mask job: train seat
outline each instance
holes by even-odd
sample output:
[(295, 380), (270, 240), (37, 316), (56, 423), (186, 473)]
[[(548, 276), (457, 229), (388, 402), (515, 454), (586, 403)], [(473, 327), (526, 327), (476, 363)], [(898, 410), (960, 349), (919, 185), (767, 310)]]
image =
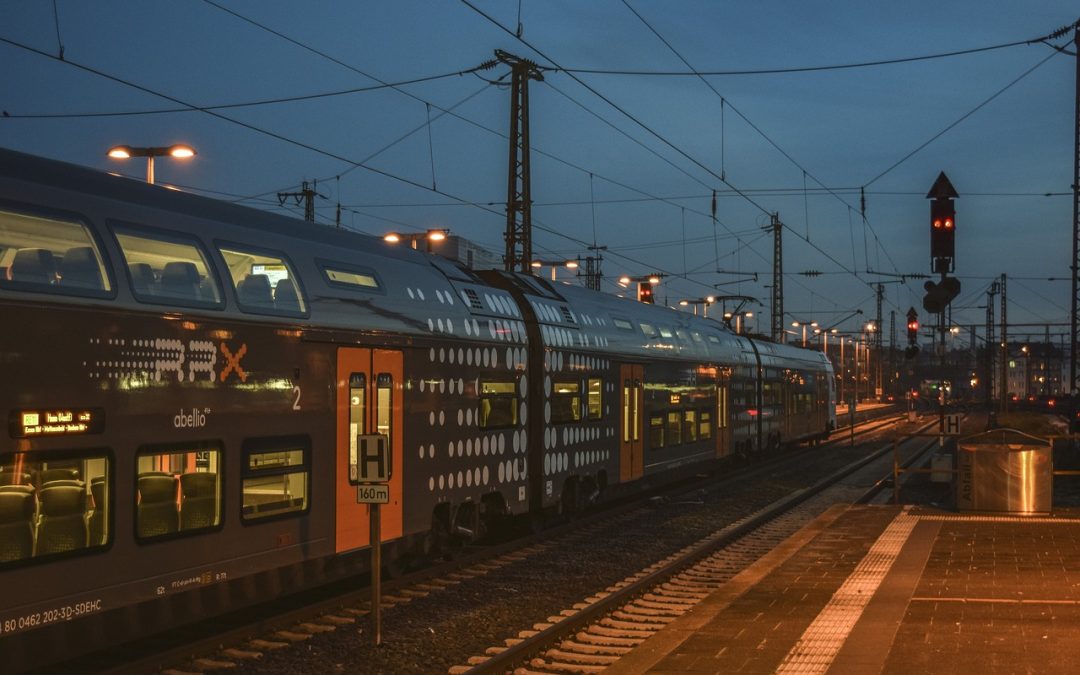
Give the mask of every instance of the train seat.
[(128, 265), (132, 283), (133, 291), (138, 294), (151, 295), (156, 294), (156, 279), (152, 267), (147, 263), (132, 263)]
[(198, 300), (200, 296), (199, 290), (200, 276), (194, 263), (186, 261), (169, 261), (163, 268), (160, 281), (160, 294), (170, 297), (193, 300)]
[(291, 278), (286, 277), (279, 280), (274, 291), (274, 301), (275, 307), (279, 310), (298, 313), (302, 311), (300, 306), (299, 295), (295, 284)]
[(51, 250), (39, 248), (24, 248), (17, 251), (10, 267), (9, 274), (12, 281), (48, 285), (54, 283), (56, 279), (56, 262)]
[(47, 483), (51, 483), (55, 481), (79, 481), (79, 472), (76, 468), (63, 467), (61, 468), (49, 468), (35, 472), (33, 478), (34, 484), (41, 488)]
[(0, 472), (0, 486), (15, 485), (29, 485), (31, 482), (31, 476), (29, 473), (21, 472), (16, 472), (13, 470), (4, 470)]
[(84, 548), (87, 544), (87, 527), (85, 518), (86, 502), (85, 488), (72, 484), (47, 485), (38, 491), (40, 514), (37, 531), (35, 555), (44, 555)]
[(172, 533), (178, 531), (178, 514), (176, 498), (176, 477), (170, 474), (152, 473), (138, 476), (138, 488), (139, 498), (136, 527), (138, 536), (149, 537)]
[(94, 251), (91, 247), (74, 247), (67, 250), (60, 263), (60, 282), (62, 286), (100, 290), (104, 289), (101, 273), (101, 269)]
[(0, 562), (4, 562), (29, 558), (33, 551), (33, 519), (35, 508), (32, 488), (30, 492), (6, 490), (0, 490)]
[(89, 541), (89, 546), (97, 546), (105, 543), (105, 530), (104, 525), (107, 506), (105, 491), (105, 477), (96, 477), (91, 479), (90, 488), (94, 504), (94, 508), (88, 519)]
[(217, 473), (198, 472), (181, 474), (180, 480), (182, 499), (180, 509), (180, 529), (184, 530), (211, 527), (217, 524), (218, 507), (217, 488)]
[(264, 274), (248, 274), (237, 286), (238, 301), (243, 305), (258, 307), (274, 308), (274, 301), (268, 276)]

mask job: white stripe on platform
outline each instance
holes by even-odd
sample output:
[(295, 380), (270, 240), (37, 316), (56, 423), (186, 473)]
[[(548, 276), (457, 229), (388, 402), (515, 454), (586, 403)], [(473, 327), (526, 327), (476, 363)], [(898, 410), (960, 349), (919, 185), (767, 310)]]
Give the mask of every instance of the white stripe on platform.
[(908, 515), (906, 510), (896, 516), (841, 586), (788, 653), (777, 669), (776, 673), (801, 675), (826, 673), (872, 597), (891, 568), (920, 518)]

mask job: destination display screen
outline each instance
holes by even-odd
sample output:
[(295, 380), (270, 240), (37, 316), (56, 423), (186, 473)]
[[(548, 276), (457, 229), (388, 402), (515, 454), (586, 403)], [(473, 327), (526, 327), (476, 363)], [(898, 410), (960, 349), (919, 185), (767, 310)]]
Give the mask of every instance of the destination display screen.
[(9, 420), (10, 435), (14, 438), (28, 438), (52, 436), (80, 435), (101, 433), (104, 427), (104, 411), (99, 408), (85, 408), (81, 409), (54, 409), (16, 410), (11, 412)]

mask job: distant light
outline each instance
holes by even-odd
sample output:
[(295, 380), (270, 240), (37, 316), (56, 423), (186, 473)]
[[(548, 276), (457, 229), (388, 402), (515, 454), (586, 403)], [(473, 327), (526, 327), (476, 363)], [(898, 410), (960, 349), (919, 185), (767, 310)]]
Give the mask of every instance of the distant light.
[(747, 318), (751, 318), (755, 315), (751, 312), (747, 312), (743, 315)]
[(446, 231), (437, 229), (435, 230), (429, 230), (427, 235), (429, 240), (434, 241), (441, 241), (446, 239)]
[(713, 296), (708, 296), (704, 299), (709, 303), (714, 303), (715, 301), (715, 297)]
[(122, 145), (120, 146), (116, 146), (108, 150), (107, 155), (112, 158), (119, 159), (127, 159), (131, 157), (131, 147)]
[(650, 276), (648, 280), (649, 283), (654, 285), (660, 283), (660, 278), (661, 277), (653, 275), (655, 276)]
[(538, 268), (542, 267), (542, 263), (541, 262), (537, 260), (533, 260), (532, 262), (531, 260), (530, 266), (534, 268)]
[(577, 269), (579, 265), (578, 265), (577, 261), (573, 260), (570, 260), (565, 263), (566, 267), (570, 269)]
[(386, 234), (383, 238), (385, 242), (392, 243), (397, 243), (401, 241), (401, 238), (399, 234), (392, 232)]
[(183, 144), (175, 144), (168, 149), (168, 154), (175, 158), (189, 158), (194, 156), (197, 154), (194, 148)]
[(628, 275), (624, 275), (619, 278), (618, 283), (625, 286), (630, 284), (631, 283), (631, 279)]
[(689, 305), (689, 301), (684, 299), (685, 300), (680, 300), (679, 305), (682, 306), (687, 306)]

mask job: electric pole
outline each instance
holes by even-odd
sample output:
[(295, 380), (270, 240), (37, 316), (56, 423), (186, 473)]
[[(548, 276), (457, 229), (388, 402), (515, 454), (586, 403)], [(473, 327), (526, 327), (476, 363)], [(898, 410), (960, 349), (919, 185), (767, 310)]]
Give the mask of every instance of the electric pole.
[[(304, 207), (304, 220), (310, 223), (315, 223), (315, 216), (314, 199), (316, 196), (325, 199), (325, 196), (317, 193), (317, 180), (310, 184), (306, 181), (302, 181), (302, 188), (300, 192), (278, 192), (279, 205), (283, 206), (289, 198), (293, 199), (298, 207), (303, 201)], [(340, 210), (337, 217), (340, 224)]]
[(990, 408), (994, 399), (993, 393), (995, 372), (995, 355), (1000, 349), (995, 336), (996, 329), (994, 305), (994, 297), (999, 291), (998, 281), (994, 281), (987, 292), (986, 335), (986, 361), (985, 365), (986, 391), (985, 399), (987, 407)]
[(1006, 276), (1003, 272), (1000, 281), (999, 289), (1001, 296), (1000, 310), (1001, 318), (1000, 368), (1000, 379), (999, 386), (1001, 397), (1000, 413), (1007, 413), (1008, 403), (1008, 355), (1007, 293)]
[(1076, 53), (1076, 69), (1074, 127), (1074, 174), (1072, 187), (1073, 193), (1072, 261), (1072, 277), (1071, 282), (1072, 292), (1069, 394), (1076, 394), (1080, 389), (1077, 385), (1077, 358), (1078, 330), (1080, 323), (1078, 316), (1080, 309), (1080, 288), (1078, 288), (1078, 267), (1080, 267), (1080, 20), (1074, 26), (1074, 46)]
[(769, 228), (773, 230), (774, 245), (773, 278), (771, 300), (771, 336), (773, 341), (779, 343), (785, 342), (783, 299), (782, 231), (782, 224), (777, 213), (772, 213)]
[(507, 271), (531, 272), (531, 206), (528, 84), (530, 79), (543, 81), (543, 75), (535, 62), (518, 57), (501, 50), (495, 50), (497, 60), (511, 67), (511, 94), (508, 185), (506, 209), (507, 219), (505, 236), (506, 250), (504, 257), (504, 266)]
[(585, 286), (590, 289), (597, 291), (601, 291), (601, 280), (602, 278), (601, 265), (603, 259), (601, 251), (608, 249), (606, 246), (600, 246), (594, 245), (587, 248), (591, 251), (595, 251), (597, 255), (590, 255), (585, 257), (585, 271), (583, 276), (585, 277)]

